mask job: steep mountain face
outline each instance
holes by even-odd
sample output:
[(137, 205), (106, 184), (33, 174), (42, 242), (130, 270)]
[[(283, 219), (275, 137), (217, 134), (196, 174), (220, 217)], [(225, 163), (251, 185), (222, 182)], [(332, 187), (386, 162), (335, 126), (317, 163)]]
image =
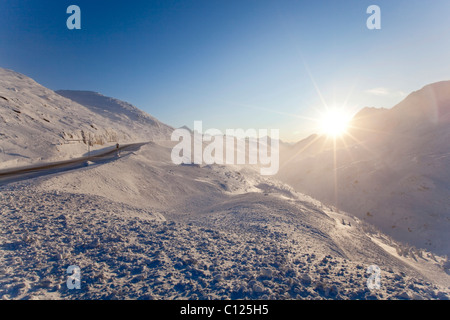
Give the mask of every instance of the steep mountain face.
[(397, 239), (418, 247), (430, 249), (443, 254), (449, 254), (450, 226), (450, 147), (450, 82), (439, 82), (425, 87), (411, 94), (400, 103), (390, 110), (385, 109), (365, 108), (354, 117), (347, 135), (334, 141), (324, 136), (311, 136), (284, 152), (282, 156), (279, 178), (287, 182), (300, 191), (336, 206), (370, 222)]
[(129, 104), (94, 93), (60, 92), (68, 95), (75, 100), (79, 100), (88, 106), (82, 105), (38, 84), (34, 80), (13, 71), (0, 68), (0, 167), (11, 167), (43, 161), (63, 159), (82, 155), (88, 151), (88, 144), (95, 148), (118, 142), (134, 142), (167, 139), (173, 129), (153, 118)]
[(138, 136), (145, 141), (166, 140), (170, 139), (173, 128), (161, 122), (143, 111), (128, 103), (114, 98), (104, 96), (98, 93), (89, 91), (58, 90), (56, 93), (80, 104), (84, 106), (93, 112), (103, 117), (111, 120), (116, 124), (126, 127)]

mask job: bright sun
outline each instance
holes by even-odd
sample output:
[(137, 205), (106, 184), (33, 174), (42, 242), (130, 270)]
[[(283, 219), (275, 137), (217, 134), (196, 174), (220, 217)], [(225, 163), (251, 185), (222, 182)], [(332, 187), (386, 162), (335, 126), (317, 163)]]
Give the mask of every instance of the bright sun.
[(326, 134), (332, 137), (336, 137), (341, 135), (345, 133), (348, 128), (349, 123), (352, 117), (347, 113), (341, 110), (337, 109), (332, 109), (322, 114), (319, 120), (319, 124), (321, 133)]

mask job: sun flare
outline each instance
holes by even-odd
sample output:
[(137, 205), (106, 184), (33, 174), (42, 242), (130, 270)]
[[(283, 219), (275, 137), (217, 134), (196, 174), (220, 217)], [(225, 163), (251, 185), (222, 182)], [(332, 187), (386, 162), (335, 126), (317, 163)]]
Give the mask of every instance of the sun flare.
[(322, 114), (319, 120), (319, 124), (321, 133), (325, 134), (332, 137), (336, 137), (340, 136), (346, 132), (348, 128), (351, 119), (351, 115), (346, 112), (342, 110), (337, 109), (333, 109), (327, 111)]

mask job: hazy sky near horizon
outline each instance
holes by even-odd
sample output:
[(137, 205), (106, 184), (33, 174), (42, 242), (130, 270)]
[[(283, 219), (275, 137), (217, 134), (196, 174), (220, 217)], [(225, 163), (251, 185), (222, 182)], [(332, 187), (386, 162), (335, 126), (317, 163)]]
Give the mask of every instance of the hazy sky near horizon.
[[(203, 128), (279, 129), (282, 140), (295, 141), (317, 130), (312, 119), (326, 105), (344, 106), (353, 113), (366, 106), (391, 108), (411, 92), (430, 83), (450, 79), (450, 18), (450, 0), (371, 0), (313, 1), (275, 0), (107, 1), (1, 0), (0, 5), (0, 66), (25, 74), (51, 89), (91, 90), (129, 102), (174, 127), (193, 126), (194, 120), (203, 120)], [(81, 30), (68, 30), (66, 8), (73, 3), (81, 8)], [(366, 26), (367, 8), (374, 4), (381, 8), (381, 30), (369, 30)]]

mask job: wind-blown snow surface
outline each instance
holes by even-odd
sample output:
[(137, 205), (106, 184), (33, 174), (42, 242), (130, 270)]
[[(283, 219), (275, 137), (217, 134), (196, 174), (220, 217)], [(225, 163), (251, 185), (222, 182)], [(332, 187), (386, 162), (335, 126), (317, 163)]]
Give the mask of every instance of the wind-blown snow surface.
[[(380, 233), (369, 231), (363, 222), (327, 207), (310, 198), (295, 192), (284, 184), (260, 176), (256, 170), (241, 167), (173, 165), (170, 160), (171, 146), (151, 143), (136, 151), (110, 162), (15, 183), (0, 187), (1, 238), (0, 263), (0, 296), (4, 299), (243, 299), (444, 299), (449, 297), (449, 279), (443, 268), (444, 260), (423, 251), (414, 258), (399, 257), (396, 252), (396, 243)], [(381, 268), (381, 289), (372, 291), (367, 288), (367, 268), (373, 263)], [(81, 289), (67, 289), (67, 269), (72, 264), (81, 268)]]
[(444, 255), (450, 254), (450, 109), (450, 82), (439, 82), (425, 87), (411, 94), (407, 98), (392, 109), (365, 108), (355, 116), (347, 135), (334, 141), (324, 136), (314, 135), (280, 152), (282, 157), (278, 178), (288, 183), (298, 191), (308, 194), (326, 203), (332, 204), (376, 226), (385, 233), (403, 242)]
[(115, 143), (140, 142), (156, 140), (168, 140), (173, 129), (129, 104), (94, 93), (82, 92), (60, 92), (68, 95), (76, 101), (80, 98), (90, 97), (88, 106), (84, 106), (66, 98), (42, 86), (26, 76), (7, 69), (0, 68), (0, 168), (16, 167), (44, 161), (64, 160), (73, 157), (78, 157), (88, 152), (87, 142), (91, 141), (91, 149), (101, 148)]

